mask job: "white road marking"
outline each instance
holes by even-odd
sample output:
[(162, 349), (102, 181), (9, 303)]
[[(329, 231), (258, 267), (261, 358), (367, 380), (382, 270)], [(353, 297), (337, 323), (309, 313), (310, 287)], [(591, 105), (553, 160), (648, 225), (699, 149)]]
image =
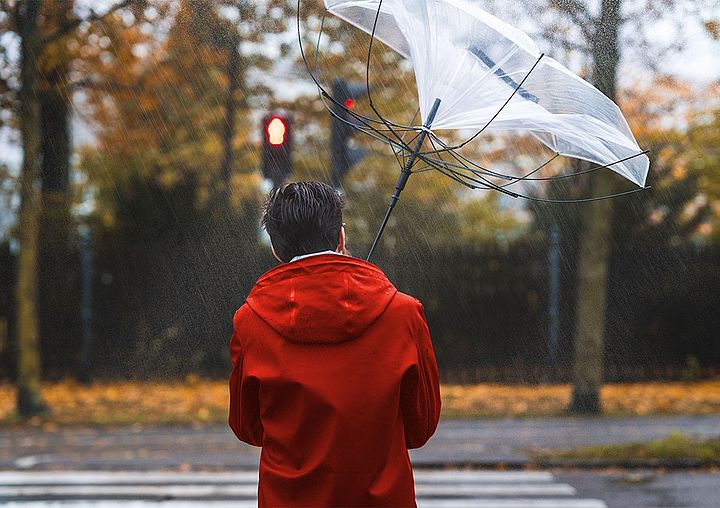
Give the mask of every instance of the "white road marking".
[[(0, 472), (0, 485), (98, 485), (109, 484), (113, 485), (134, 484), (148, 485), (153, 484), (234, 484), (251, 482), (258, 483), (258, 471), (212, 472), (182, 472), (78, 471), (33, 471), (31, 472)], [(414, 472), (415, 482), (442, 483), (465, 483), (469, 482), (488, 483), (545, 483), (554, 481), (550, 472), (527, 472), (523, 471), (513, 472), (475, 471), (456, 470), (438, 471), (419, 470)]]
[[(103, 508), (165, 508), (195, 508), (200, 501), (209, 508), (239, 508), (257, 506), (257, 471), (213, 472), (119, 472), (97, 471), (17, 471), (13, 472), (0, 472), (0, 502), (5, 506), (20, 508), (82, 507)], [(440, 471), (419, 470), (414, 472), (418, 508), (607, 508), (604, 502), (598, 500), (573, 498), (577, 491), (569, 484), (555, 483), (553, 476), (546, 472), (530, 472)]]
[(416, 482), (428, 482), (437, 483), (446, 482), (450, 483), (463, 482), (514, 483), (552, 482), (554, 478), (550, 472), (530, 471), (514, 471), (510, 472), (496, 471), (478, 471), (456, 470), (435, 471), (419, 470), (415, 470), (414, 475)]
[(217, 472), (149, 472), (75, 471), (36, 471), (32, 472), (0, 472), (0, 485), (110, 485), (141, 484), (145, 485), (160, 484), (225, 484), (258, 483), (258, 471)]
[(246, 485), (71, 485), (0, 487), (0, 498), (28, 497), (35, 498), (47, 497), (80, 498), (96, 497), (109, 498), (145, 498), (160, 499), (167, 498), (202, 499), (216, 497), (222, 498), (253, 497), (257, 495), (257, 485)]
[(431, 496), (436, 497), (483, 496), (572, 496), (576, 494), (576, 490), (572, 486), (565, 484), (544, 484), (540, 485), (526, 484), (514, 484), (507, 483), (503, 484), (460, 484), (449, 486), (438, 485), (416, 484), (416, 495), (422, 497), (427, 497)]
[(448, 500), (440, 500), (418, 499), (417, 502), (418, 508), (607, 508), (607, 506), (603, 501), (588, 499), (556, 499), (546, 498), (542, 499), (524, 498), (515, 498), (513, 499), (496, 499), (460, 500), (456, 499)]
[[(581, 499), (556, 499), (548, 498), (540, 499), (526, 498), (504, 499), (489, 499), (436, 500), (418, 499), (418, 508), (607, 508), (606, 504), (599, 500)], [(86, 501), (72, 500), (68, 501), (46, 501), (10, 502), (2, 505), (8, 508), (66, 508), (70, 507), (87, 508), (197, 508), (197, 501), (96, 501)], [(209, 508), (257, 508), (257, 500), (234, 500), (232, 501), (203, 501), (203, 505)]]
[[(453, 499), (449, 500), (433, 499), (418, 499), (418, 508), (571, 508), (608, 508), (604, 502), (593, 499), (557, 499), (547, 498), (543, 499), (521, 498), (513, 499)], [(2, 505), (8, 508), (65, 508), (69, 507), (88, 508), (197, 508), (197, 501), (72, 501), (30, 501), (10, 502)], [(257, 500), (246, 499), (235, 501), (203, 501), (203, 506), (210, 508), (257, 508)]]
[[(43, 486), (39, 485), (27, 486), (0, 487), (0, 498), (29, 497), (92, 497), (115, 498), (202, 498), (229, 498), (253, 496), (257, 495), (257, 485), (246, 485), (59, 485)], [(416, 484), (416, 495), (421, 497), (496, 496), (573, 496), (576, 492), (574, 488), (566, 484), (473, 484), (439, 485)]]

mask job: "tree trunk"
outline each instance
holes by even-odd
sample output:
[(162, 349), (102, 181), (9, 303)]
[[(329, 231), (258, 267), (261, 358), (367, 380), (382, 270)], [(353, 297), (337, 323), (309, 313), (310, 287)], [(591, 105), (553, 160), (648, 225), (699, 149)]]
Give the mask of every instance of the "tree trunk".
[[(602, 383), (605, 327), (608, 261), (610, 253), (611, 229), (613, 206), (612, 199), (590, 202), (585, 209), (579, 247), (578, 276), (573, 374), (574, 389), (570, 409), (571, 413), (599, 414), (601, 410), (599, 391)], [(619, 60), (618, 35), (621, 22), (620, 15), (621, 0), (602, 0), (602, 10), (598, 21), (592, 46), (593, 56), (593, 79), (595, 86), (612, 100), (616, 100), (616, 79)], [(614, 189), (611, 175), (598, 175), (592, 179), (592, 193), (597, 196), (610, 195)]]
[[(70, 369), (76, 367), (79, 344), (78, 260), (71, 248), (72, 220), (70, 210), (71, 203), (70, 172), (71, 141), (70, 130), (70, 96), (66, 86), (67, 78), (67, 67), (66, 56), (61, 53), (52, 69), (45, 71), (39, 93), (41, 112), (42, 138), (41, 144), (42, 158), (41, 172), (42, 180), (42, 206), (40, 222), (39, 310), (43, 349), (54, 358), (53, 365)], [(64, 323), (60, 328), (56, 325), (60, 322)]]
[(39, 182), (40, 134), (41, 130), (40, 111), (37, 92), (39, 71), (36, 64), (42, 47), (38, 26), (38, 17), (41, 6), (41, 0), (28, 0), (18, 5), (17, 18), (18, 32), (21, 42), (21, 87), (19, 93), (19, 119), (23, 151), (23, 160), (20, 178), (20, 194), (21, 200), (18, 215), (20, 250), (18, 258), (16, 290), (18, 371), (17, 376), (17, 408), (19, 414), (26, 417), (41, 414), (48, 411), (40, 390), (41, 367), (39, 345), (39, 334), (37, 300), (37, 286), (39, 215), (41, 204)]

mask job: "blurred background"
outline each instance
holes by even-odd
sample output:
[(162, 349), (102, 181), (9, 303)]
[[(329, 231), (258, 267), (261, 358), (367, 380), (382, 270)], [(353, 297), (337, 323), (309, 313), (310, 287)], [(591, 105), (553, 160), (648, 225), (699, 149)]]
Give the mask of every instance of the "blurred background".
[[(134, 434), (148, 424), (217, 425), (223, 432), (216, 454), (225, 453), (231, 317), (260, 275), (275, 265), (258, 218), (265, 193), (283, 181), (316, 179), (331, 183), (345, 194), (348, 245), (353, 255), (365, 257), (384, 212), (400, 167), (390, 149), (332, 120), (307, 73), (298, 42), (298, 25), (308, 63), (322, 84), (350, 109), (368, 112), (366, 80), (369, 37), (330, 15), (324, 20), (322, 2), (308, 1), (283, 0), (1, 0), (0, 5), (0, 416), (5, 434), (0, 456), (2, 468), (42, 468), (39, 442), (60, 426), (125, 425)], [(487, 0), (477, 4), (530, 34), (546, 52), (586, 79), (619, 104), (639, 142), (652, 159), (647, 190), (607, 201), (565, 205), (537, 203), (487, 191), (471, 191), (435, 172), (416, 168), (373, 259), (398, 287), (423, 301), (443, 381), (443, 419), (467, 419), (444, 432), (485, 428), (476, 417), (559, 417), (569, 413), (675, 419), (638, 421), (631, 431), (607, 419), (593, 425), (548, 423), (516, 433), (503, 423), (508, 448), (478, 452), (489, 465), (530, 458), (506, 454), (515, 447), (550, 449), (608, 441), (665, 439), (658, 449), (589, 450), (573, 457), (639, 458), (696, 459), (701, 466), (720, 462), (717, 420), (720, 408), (720, 5), (716, 0), (529, 0), (511, 3)], [(379, 42), (373, 45), (367, 76), (376, 106), (394, 122), (411, 123), (418, 104), (412, 66)], [(485, 134), (463, 152), (477, 162), (522, 174), (547, 155), (527, 138)], [(538, 198), (577, 199), (630, 189), (606, 170), (568, 179), (522, 183), (522, 191)], [(152, 463), (147, 467), (208, 466), (207, 454)], [(582, 164), (573, 161), (547, 166), (544, 177), (581, 171)], [(454, 450), (456, 462), (476, 464), (475, 448), (462, 441)], [(446, 463), (439, 444), (426, 463)], [(134, 468), (143, 456), (133, 451), (122, 467)], [(446, 132), (447, 140), (460, 140), (473, 133)], [(22, 459), (27, 441), (35, 459)], [(548, 441), (542, 428), (561, 432)], [(562, 441), (586, 431), (588, 439)]]
[[(22, 25), (24, 2), (0, 3), (0, 303), (0, 377), (35, 390), (35, 379), (182, 379), (189, 375), (222, 378), (228, 374), (230, 318), (260, 274), (275, 264), (258, 227), (259, 209), (269, 181), (316, 179), (333, 182), (345, 192), (348, 241), (354, 255), (365, 256), (399, 170), (390, 149), (346, 132), (331, 145), (332, 123), (300, 58), (294, 2), (214, 1), (38, 1), (35, 26)], [(718, 3), (677, 1), (657, 5), (640, 1), (594, 3), (527, 1), (499, 12), (505, 20), (528, 31), (548, 52), (615, 98), (652, 161), (648, 190), (607, 202), (601, 217), (608, 230), (598, 234), (588, 219), (592, 205), (535, 204), (491, 192), (469, 190), (431, 171), (419, 173), (408, 186), (375, 259), (401, 290), (416, 295), (425, 305), (444, 381), (451, 383), (573, 381), (573, 369), (601, 369), (603, 380), (623, 382), (714, 378), (720, 367), (720, 228), (720, 85)], [(326, 18), (315, 71), (330, 91), (333, 78), (343, 78), (352, 107), (365, 108), (364, 79), (369, 38), (332, 17)], [(370, 82), (384, 116), (407, 122), (417, 106), (412, 69), (395, 53), (378, 42), (370, 62)], [(505, 166), (532, 167), (534, 148), (496, 135), (483, 137), (471, 150), (476, 160)], [(276, 112), (292, 131), (288, 165), (263, 176), (263, 138), (268, 116)], [(604, 175), (529, 184), (525, 190), (539, 196), (588, 197)], [(299, 19), (306, 51), (313, 62), (322, 11), (321, 2), (305, 2)], [(596, 42), (605, 3), (618, 7), (616, 52)], [(592, 354), (572, 355), (578, 320), (594, 323)], [(592, 287), (579, 287), (581, 270), (603, 272)], [(346, 147), (353, 157), (331, 161), (331, 152)], [(582, 259), (589, 230), (599, 241)], [(577, 315), (583, 300), (596, 315)], [(481, 3), (492, 12), (500, 5)]]

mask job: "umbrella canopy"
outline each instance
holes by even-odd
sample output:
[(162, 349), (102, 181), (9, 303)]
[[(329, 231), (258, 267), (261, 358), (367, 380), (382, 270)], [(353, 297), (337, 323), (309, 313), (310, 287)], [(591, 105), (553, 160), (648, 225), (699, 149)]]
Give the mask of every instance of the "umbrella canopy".
[(582, 159), (604, 165), (638, 185), (644, 187), (650, 161), (641, 151), (619, 108), (598, 90), (553, 59), (542, 54), (536, 44), (525, 34), (466, 0), (324, 0), (330, 12), (380, 40), (412, 62), (416, 79), (422, 118), (426, 124), (437, 98), (441, 102), (432, 122), (432, 130), (449, 129), (467, 129), (501, 131), (521, 131), (532, 135), (558, 154)]

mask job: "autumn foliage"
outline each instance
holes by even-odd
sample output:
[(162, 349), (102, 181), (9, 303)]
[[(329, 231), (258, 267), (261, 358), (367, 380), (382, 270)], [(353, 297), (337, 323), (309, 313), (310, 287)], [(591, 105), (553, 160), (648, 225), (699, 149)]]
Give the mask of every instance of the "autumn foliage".
[[(46, 418), (33, 420), (30, 424), (43, 425), (50, 430), (56, 425), (203, 424), (223, 424), (227, 421), (228, 401), (227, 382), (200, 380), (191, 376), (184, 382), (166, 383), (144, 382), (106, 382), (85, 386), (69, 381), (43, 384), (43, 392), (54, 413)], [(480, 384), (476, 385), (442, 385), (443, 418), (557, 416), (564, 414), (571, 396), (571, 385), (505, 385)], [(609, 385), (602, 387), (601, 398), (605, 412), (611, 416), (679, 415), (703, 415), (720, 413), (720, 380), (695, 383), (656, 383)], [(0, 421), (7, 426), (19, 423), (14, 414), (14, 386), (4, 383), (0, 388)]]

